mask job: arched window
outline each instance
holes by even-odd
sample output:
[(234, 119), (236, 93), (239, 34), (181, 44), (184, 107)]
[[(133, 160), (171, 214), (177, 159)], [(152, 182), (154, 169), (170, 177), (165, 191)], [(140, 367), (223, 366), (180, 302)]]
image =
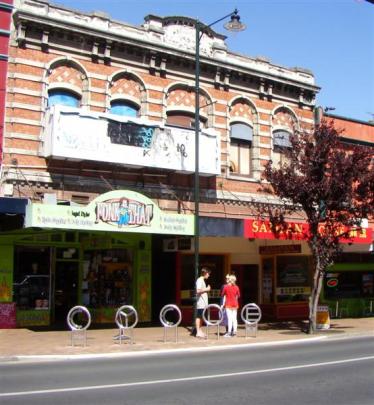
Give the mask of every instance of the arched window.
[(230, 130), (230, 171), (231, 173), (245, 176), (249, 176), (251, 173), (251, 151), (253, 136), (253, 128), (249, 125), (241, 122), (231, 123)]
[[(167, 113), (167, 122), (166, 120), (167, 125), (179, 126), (180, 127), (187, 128), (192, 129), (190, 128), (195, 128), (195, 115), (192, 113), (181, 111), (171, 111)], [(204, 118), (200, 116), (200, 128), (206, 128), (207, 124), (207, 120)]]
[(290, 136), (291, 136), (290, 132), (289, 132), (285, 130), (277, 130), (273, 131), (273, 140), (274, 150), (282, 151), (283, 150), (291, 147)]
[(116, 115), (123, 116), (134, 117), (138, 117), (139, 115), (139, 108), (137, 105), (126, 100), (117, 100), (111, 102), (111, 107), (109, 112)]
[(48, 107), (51, 107), (55, 105), (60, 105), (72, 107), (79, 107), (80, 103), (80, 98), (77, 94), (65, 89), (54, 89), (49, 91), (48, 96)]
[(286, 150), (291, 148), (291, 141), (290, 143), (291, 132), (283, 129), (273, 130), (273, 151), (272, 155), (273, 165), (278, 166), (287, 163), (287, 159), (285, 155)]

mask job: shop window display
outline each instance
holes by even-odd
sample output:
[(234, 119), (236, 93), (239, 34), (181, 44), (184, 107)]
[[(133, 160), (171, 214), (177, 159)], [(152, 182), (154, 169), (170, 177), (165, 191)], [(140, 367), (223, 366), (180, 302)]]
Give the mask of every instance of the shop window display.
[(346, 271), (342, 272), (331, 272), (327, 273), (324, 282), (324, 294), (326, 299), (358, 298), (370, 298), (374, 297), (374, 272)]
[(263, 303), (266, 304), (273, 303), (274, 299), (273, 298), (273, 272), (274, 262), (273, 258), (267, 258), (263, 260), (263, 270), (262, 285), (263, 299)]
[(307, 301), (310, 293), (310, 278), (309, 263), (310, 259), (306, 256), (278, 256), (276, 260), (277, 290), (277, 302), (286, 302)]
[(116, 307), (127, 304), (128, 305), (132, 304), (132, 296), (133, 256), (132, 251), (125, 249), (113, 249), (109, 250), (103, 250), (85, 253), (85, 259), (83, 271), (82, 291), (83, 295), (83, 304), (93, 308), (108, 307)]
[(38, 248), (16, 247), (15, 250), (13, 290), (13, 300), (16, 304), (18, 309), (35, 309), (40, 310), (45, 309), (49, 309), (50, 303), (50, 279), (49, 252), (47, 248)]

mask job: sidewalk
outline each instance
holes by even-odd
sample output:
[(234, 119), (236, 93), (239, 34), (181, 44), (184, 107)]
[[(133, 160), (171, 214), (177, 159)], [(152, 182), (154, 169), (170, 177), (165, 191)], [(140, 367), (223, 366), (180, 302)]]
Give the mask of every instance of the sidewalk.
[[(0, 329), (0, 362), (12, 360), (18, 360), (33, 356), (52, 356), (70, 358), (76, 355), (92, 355), (117, 354), (136, 352), (146, 352), (164, 350), (218, 347), (229, 345), (236, 345), (313, 339), (317, 337), (335, 337), (351, 335), (369, 335), (374, 337), (374, 317), (369, 318), (361, 318), (333, 319), (329, 330), (321, 330), (312, 335), (308, 335), (300, 330), (301, 323), (292, 322), (272, 323), (260, 323), (257, 337), (245, 337), (244, 326), (240, 325), (237, 337), (217, 339), (216, 328), (210, 328), (209, 339), (201, 339), (191, 336), (189, 329), (182, 327), (178, 327), (178, 340), (176, 344), (174, 330), (168, 330), (167, 342), (164, 342), (164, 331), (162, 327), (135, 327), (133, 334), (134, 338), (131, 345), (126, 339), (120, 345), (118, 340), (113, 339), (118, 333), (118, 328), (104, 329), (87, 329), (87, 343), (84, 347), (81, 341), (76, 340), (75, 346), (71, 346), (71, 332), (67, 329), (63, 331), (33, 331), (29, 329)], [(225, 331), (221, 327), (221, 334)]]

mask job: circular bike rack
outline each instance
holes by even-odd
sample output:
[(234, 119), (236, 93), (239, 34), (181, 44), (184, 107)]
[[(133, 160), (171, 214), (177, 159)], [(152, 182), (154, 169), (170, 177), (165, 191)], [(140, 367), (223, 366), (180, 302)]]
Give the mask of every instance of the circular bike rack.
[[(84, 345), (86, 345), (87, 331), (91, 323), (91, 315), (89, 311), (86, 307), (82, 306), (75, 306), (70, 309), (67, 315), (67, 323), (71, 331), (71, 345), (74, 346), (75, 338), (79, 337), (84, 339)], [(84, 323), (81, 324), (77, 323), (76, 319), (80, 315), (82, 315), (86, 318)]]
[[(207, 327), (207, 332), (206, 334), (208, 340), (209, 336), (209, 328), (213, 326), (214, 327), (216, 328), (217, 332), (217, 338), (218, 340), (220, 335), (219, 330), (221, 322), (222, 324), (223, 318), (223, 312), (221, 307), (217, 304), (209, 304), (204, 308), (202, 316), (205, 323), (206, 323)], [(212, 312), (217, 312), (218, 314), (218, 318), (214, 318), (211, 316), (213, 316)]]
[[(161, 309), (159, 317), (160, 321), (164, 328), (164, 342), (166, 342), (167, 336), (167, 329), (169, 329), (174, 328), (175, 332), (175, 340), (177, 343), (178, 339), (178, 327), (181, 322), (182, 318), (182, 315), (180, 310), (178, 306), (174, 304), (167, 304)], [(172, 312), (175, 317), (177, 318), (171, 321), (167, 319), (167, 314)]]
[(253, 303), (249, 303), (244, 306), (243, 307), (241, 311), (241, 318), (243, 321), (245, 325), (245, 337), (247, 337), (248, 333), (249, 332), (250, 332), (254, 333), (254, 337), (256, 337), (257, 336), (258, 324), (261, 319), (262, 315), (262, 314), (261, 310), (257, 304)]
[[(118, 338), (121, 345), (123, 339), (129, 339), (131, 344), (133, 341), (133, 330), (138, 322), (138, 314), (136, 310), (133, 306), (129, 305), (122, 305), (117, 311), (115, 317), (115, 322), (119, 329), (119, 333)], [(125, 332), (127, 329), (129, 332), (129, 336), (125, 336)]]

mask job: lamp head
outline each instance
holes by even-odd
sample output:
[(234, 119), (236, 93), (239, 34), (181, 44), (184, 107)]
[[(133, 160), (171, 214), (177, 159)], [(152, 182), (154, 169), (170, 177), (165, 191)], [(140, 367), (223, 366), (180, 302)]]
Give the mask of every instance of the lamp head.
[(237, 32), (242, 31), (246, 29), (246, 25), (240, 22), (240, 17), (236, 8), (233, 13), (231, 15), (231, 20), (223, 26), (226, 28), (226, 29), (232, 32)]

